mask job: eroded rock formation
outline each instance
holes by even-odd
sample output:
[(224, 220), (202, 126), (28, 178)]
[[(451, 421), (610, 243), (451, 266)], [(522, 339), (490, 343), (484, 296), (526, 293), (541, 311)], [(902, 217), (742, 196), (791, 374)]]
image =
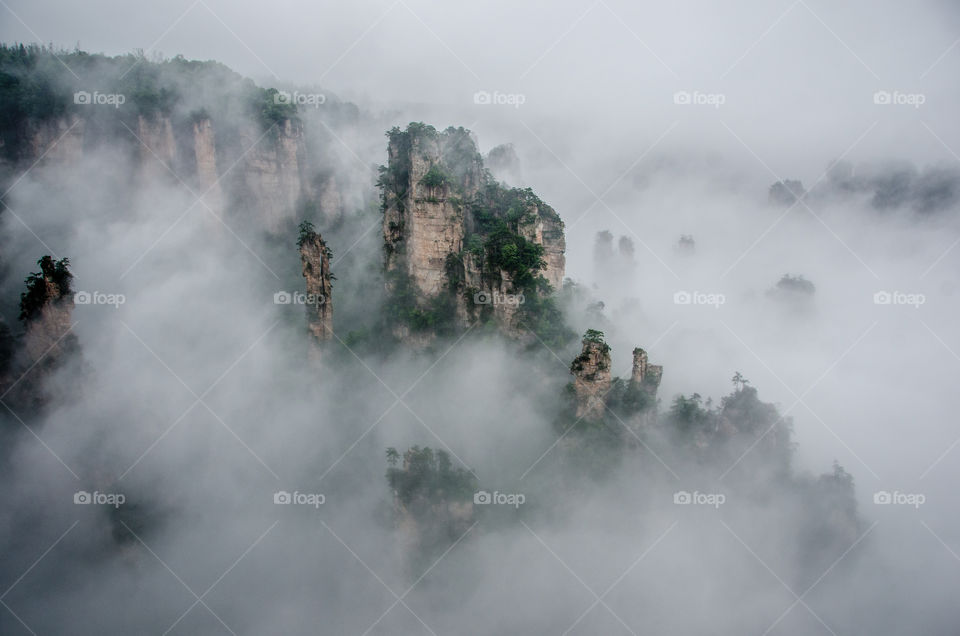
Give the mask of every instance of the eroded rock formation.
[(308, 328), (315, 339), (320, 342), (332, 339), (333, 332), (332, 275), (330, 269), (330, 251), (320, 235), (307, 226), (302, 229), (299, 244), (303, 275), (306, 280), (306, 303), (308, 314)]
[(602, 336), (597, 337), (588, 332), (582, 343), (582, 350), (571, 366), (571, 372), (574, 376), (574, 389), (576, 400), (576, 411), (575, 415), (578, 419), (593, 420), (602, 419), (605, 413), (607, 396), (611, 389), (612, 378), (610, 366), (610, 347), (603, 341)]
[(303, 126), (298, 121), (285, 118), (265, 134), (255, 127), (248, 130), (244, 137), (248, 149), (243, 157), (243, 196), (253, 199), (249, 204), (268, 230), (275, 232), (281, 230), (285, 222), (295, 220), (297, 206), (301, 201), (312, 197), (312, 190), (306, 177), (307, 163)]
[(647, 353), (640, 347), (634, 349), (631, 375), (629, 379), (613, 378), (611, 372), (611, 348), (606, 343), (602, 332), (588, 329), (582, 341), (582, 351), (572, 363), (570, 370), (575, 379), (572, 384), (575, 418), (586, 422), (603, 420), (608, 413), (616, 420), (625, 423), (632, 421), (632, 426), (651, 424), (656, 413), (656, 397), (663, 371), (662, 366), (649, 364)]
[[(506, 334), (517, 335), (521, 331), (518, 318), (529, 295), (548, 294), (562, 284), (565, 265), (563, 224), (556, 212), (529, 190), (509, 189), (497, 184), (485, 169), (471, 134), (462, 128), (440, 132), (423, 124), (411, 124), (405, 132), (395, 129), (389, 133), (388, 163), (381, 171), (384, 244), (388, 294), (404, 299), (403, 316), (412, 316), (428, 326), (445, 320), (437, 313), (450, 312), (457, 329), (493, 319)], [(417, 325), (402, 324), (396, 334), (408, 342), (416, 340)], [(426, 340), (435, 334), (427, 328)]]
[[(187, 183), (215, 215), (242, 214), (270, 232), (283, 232), (297, 217), (299, 207), (313, 202), (328, 222), (342, 213), (342, 196), (336, 177), (328, 174), (315, 187), (302, 124), (297, 119), (282, 119), (266, 132), (255, 122), (248, 122), (237, 129), (230, 129), (233, 138), (217, 139), (217, 122), (206, 116), (178, 118), (163, 114), (139, 115), (124, 124), (122, 116), (104, 123), (102, 113), (96, 112), (97, 119), (82, 112), (43, 120), (31, 120), (25, 123), (24, 139), (18, 159), (4, 166), (14, 174), (34, 165), (77, 163), (98, 146), (120, 143), (131, 153), (130, 175), (145, 179), (162, 179)], [(222, 182), (223, 171), (235, 165), (233, 172)]]
[(651, 396), (655, 396), (662, 378), (663, 368), (661, 365), (652, 365), (648, 363), (648, 353), (643, 349), (638, 347), (633, 350), (633, 361), (631, 377), (631, 382), (634, 387), (642, 390)]

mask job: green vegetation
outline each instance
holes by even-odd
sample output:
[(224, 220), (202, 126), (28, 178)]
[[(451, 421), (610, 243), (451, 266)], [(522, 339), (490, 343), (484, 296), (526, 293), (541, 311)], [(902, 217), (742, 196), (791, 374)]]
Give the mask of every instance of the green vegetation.
[(605, 341), (605, 334), (600, 331), (588, 328), (583, 337), (583, 341), (604, 345), (604, 351), (609, 351), (609, 347)]
[(298, 227), (298, 238), (297, 243), (298, 247), (302, 247), (307, 242), (314, 240), (317, 235), (313, 224), (308, 220), (303, 220)]
[(420, 183), (426, 187), (435, 188), (443, 187), (452, 181), (450, 178), (442, 168), (437, 164), (433, 164), (426, 174), (421, 178)]
[(441, 502), (470, 501), (477, 488), (476, 479), (470, 471), (453, 467), (448, 453), (443, 450), (433, 450), (428, 447), (413, 446), (403, 454), (402, 466), (398, 467), (400, 456), (394, 447), (388, 448), (386, 454), (388, 465), (386, 476), (389, 485), (400, 502), (407, 506), (415, 506)]
[[(148, 59), (142, 51), (122, 56), (109, 56), (36, 45), (0, 45), (0, 154), (7, 159), (17, 161), (29, 148), (34, 124), (76, 114), (96, 123), (96, 127), (125, 137), (130, 135), (124, 127), (137, 131), (136, 117), (170, 116), (175, 126), (208, 118), (219, 122), (217, 133), (227, 139), (233, 139), (232, 123), (244, 118), (261, 124), (263, 131), (298, 115), (296, 106), (276, 99), (277, 89), (263, 89), (217, 62), (188, 60), (182, 57)], [(99, 107), (78, 102), (75, 96), (85, 93), (89, 96), (122, 96), (122, 104)]]
[(652, 393), (626, 379), (620, 378), (613, 378), (611, 389), (607, 396), (607, 407), (619, 418), (626, 419), (655, 405), (655, 398)]
[(784, 294), (782, 293), (805, 295), (812, 296), (815, 292), (815, 285), (810, 281), (806, 279), (801, 275), (793, 276), (789, 274), (785, 274), (777, 283), (774, 292)]
[(31, 273), (25, 280), (27, 290), (21, 294), (19, 319), (23, 321), (29, 321), (39, 314), (50, 298), (48, 292), (48, 284), (55, 285), (57, 298), (68, 296), (71, 292), (71, 281), (73, 277), (69, 270), (69, 259), (65, 258), (56, 261), (49, 254), (36, 261), (40, 267), (40, 272)]
[[(418, 184), (431, 188), (446, 187), (451, 194), (447, 201), (456, 212), (450, 223), (459, 223), (462, 212), (465, 232), (462, 251), (447, 256), (445, 266), (447, 285), (439, 298), (425, 300), (416, 293), (408, 276), (388, 271), (386, 284), (391, 291), (385, 319), (398, 321), (414, 330), (450, 334), (456, 331), (456, 305), (463, 298), (469, 312), (483, 324), (495, 318), (492, 306), (474, 304), (474, 294), (484, 289), (504, 289), (504, 280), (510, 280), (506, 293), (524, 296), (515, 314), (518, 324), (536, 334), (549, 347), (562, 347), (574, 337), (552, 297), (553, 289), (541, 273), (545, 267), (544, 247), (529, 238), (539, 217), (552, 220), (562, 228), (559, 216), (529, 189), (507, 188), (496, 183), (482, 167), (482, 161), (468, 130), (450, 127), (441, 134), (431, 126), (414, 121), (405, 130), (395, 127), (386, 133), (390, 143), (389, 165), (379, 167), (382, 210), (391, 209), (397, 218), (390, 218), (384, 250), (388, 259), (403, 255), (406, 206), (413, 157), (424, 142), (439, 144), (440, 161), (432, 163)], [(475, 279), (467, 285), (468, 274), (479, 274), (481, 285)], [(438, 199), (431, 194), (425, 200), (438, 203)]]
[(441, 335), (449, 335), (453, 334), (456, 305), (456, 298), (448, 294), (440, 294), (424, 303), (420, 303), (420, 295), (409, 275), (400, 271), (388, 271), (386, 276), (391, 292), (388, 296), (384, 306), (383, 318), (387, 332), (393, 326), (398, 324), (407, 326), (411, 331), (420, 333), (429, 332)]

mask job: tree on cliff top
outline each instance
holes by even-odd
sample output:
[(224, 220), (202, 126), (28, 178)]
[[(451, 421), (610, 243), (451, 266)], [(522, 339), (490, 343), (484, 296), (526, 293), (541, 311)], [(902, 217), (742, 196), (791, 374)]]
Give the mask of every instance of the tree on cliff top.
[[(55, 261), (50, 255), (46, 255), (37, 261), (41, 271), (32, 273), (25, 279), (26, 291), (21, 294), (19, 320), (27, 321), (35, 317), (49, 301), (64, 297), (72, 293), (70, 284), (73, 277), (69, 270), (69, 259), (65, 258)], [(48, 284), (55, 286), (54, 290), (48, 289)], [(51, 298), (51, 292), (56, 293)]]

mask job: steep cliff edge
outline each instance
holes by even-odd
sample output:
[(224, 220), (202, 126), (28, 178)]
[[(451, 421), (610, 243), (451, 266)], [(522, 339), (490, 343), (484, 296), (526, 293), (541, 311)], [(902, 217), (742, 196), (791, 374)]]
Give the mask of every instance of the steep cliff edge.
[(403, 131), (397, 128), (388, 132), (388, 164), (382, 167), (379, 183), (382, 198), (386, 284), (392, 316), (399, 324), (394, 334), (404, 341), (421, 343), (438, 334), (492, 321), (505, 334), (518, 338), (560, 317), (548, 299), (562, 282), (565, 268), (563, 224), (556, 212), (529, 189), (509, 189), (497, 183), (486, 170), (470, 132), (460, 127), (439, 132), (430, 126), (414, 122)]
[[(309, 144), (298, 106), (283, 98), (276, 89), (260, 87), (218, 63), (187, 60), (179, 56), (158, 62), (134, 55), (114, 57), (35, 46), (0, 46), (0, 99), (4, 116), (0, 122), (0, 188), (5, 189), (28, 171), (34, 179), (43, 180), (47, 166), (98, 162), (106, 157), (119, 158), (110, 169), (123, 172), (117, 177), (142, 185), (154, 182), (186, 185), (198, 195), (204, 195), (204, 203), (234, 229), (242, 225), (277, 235), (287, 231), (306, 209), (318, 210), (327, 224), (342, 214), (344, 194), (339, 168), (325, 150), (325, 140)], [(78, 77), (68, 70), (74, 65), (87, 70)], [(313, 130), (313, 135), (322, 140), (322, 131)]]
[(307, 174), (309, 170), (302, 123), (298, 120), (287, 118), (276, 123), (274, 127), (265, 133), (254, 127), (248, 128), (243, 134), (245, 144), (248, 148), (243, 156), (242, 182), (238, 192), (234, 193), (234, 204), (247, 206), (269, 231), (276, 232), (282, 230), (284, 223), (295, 220), (297, 207), (303, 200), (312, 199), (314, 195)]
[(330, 261), (331, 253), (319, 233), (314, 231), (312, 224), (305, 221), (300, 225), (300, 236), (298, 241), (303, 275), (306, 280), (306, 303), (308, 314), (308, 329), (318, 343), (332, 338), (333, 332), (332, 274), (330, 270)]

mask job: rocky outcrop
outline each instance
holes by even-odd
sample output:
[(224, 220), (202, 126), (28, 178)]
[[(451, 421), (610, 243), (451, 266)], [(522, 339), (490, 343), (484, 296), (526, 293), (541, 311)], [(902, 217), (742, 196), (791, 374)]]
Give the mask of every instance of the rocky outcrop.
[(38, 161), (72, 163), (79, 161), (83, 157), (84, 140), (87, 123), (84, 119), (74, 115), (68, 115), (47, 120), (30, 122), (26, 155), (23, 159), (32, 163)]
[(69, 272), (67, 258), (57, 262), (51, 256), (45, 256), (38, 261), (41, 270), (27, 277), (27, 291), (21, 296), (20, 317), (24, 325), (24, 333), (19, 339), (11, 339), (9, 333), (2, 333), (4, 349), (0, 367), (0, 394), (4, 395), (5, 402), (26, 408), (41, 408), (48, 398), (43, 380), (78, 348), (77, 338), (71, 333), (74, 303), (70, 285), (72, 276)]
[[(411, 131), (392, 136), (388, 149), (388, 170), (393, 171), (395, 179), (383, 192), (384, 206), (383, 231), (387, 248), (386, 269), (390, 272), (400, 272), (409, 277), (418, 294), (425, 298), (435, 296), (443, 290), (447, 281), (446, 270), (447, 256), (461, 252), (465, 233), (464, 201), (476, 195), (482, 182), (482, 166), (478, 158), (462, 163), (460, 184), (445, 175), (442, 166), (454, 159), (444, 156), (444, 150), (451, 147), (446, 133), (438, 134), (430, 129)], [(426, 179), (432, 168), (437, 178)]]
[(656, 415), (656, 396), (663, 372), (662, 366), (649, 364), (647, 353), (640, 347), (634, 349), (631, 375), (629, 379), (613, 378), (611, 374), (611, 350), (604, 340), (603, 332), (588, 329), (582, 341), (582, 352), (574, 359), (570, 369), (575, 381), (571, 384), (574, 416), (579, 421), (601, 421), (609, 413), (618, 421), (640, 429), (654, 422)]
[(219, 216), (224, 213), (224, 202), (217, 162), (215, 137), (212, 122), (207, 117), (193, 121), (192, 130), (192, 141), (195, 177), (198, 188), (196, 193), (202, 196), (204, 201), (211, 211)]
[(72, 313), (74, 306), (73, 300), (71, 296), (62, 297), (57, 284), (47, 281), (47, 301), (38, 315), (28, 321), (24, 339), (25, 352), (30, 359), (36, 361), (42, 358), (54, 359), (63, 354), (68, 345), (64, 341), (72, 325)]
[(587, 420), (599, 420), (603, 418), (606, 408), (606, 398), (611, 389), (612, 379), (610, 364), (610, 347), (603, 340), (601, 335), (597, 337), (588, 332), (582, 343), (582, 350), (571, 366), (571, 372), (575, 377), (573, 385), (576, 402), (575, 418)]
[(649, 395), (655, 397), (662, 378), (663, 367), (659, 365), (652, 365), (648, 363), (648, 355), (646, 351), (638, 347), (633, 350), (633, 361), (631, 377), (631, 382), (632, 386), (645, 392)]
[(172, 178), (175, 173), (175, 165), (177, 154), (177, 146), (174, 138), (173, 127), (169, 117), (158, 115), (150, 117), (138, 115), (137, 122), (137, 129), (139, 160), (139, 166), (142, 176), (151, 178), (160, 177)]
[(280, 231), (285, 223), (296, 219), (296, 207), (302, 200), (313, 197), (305, 176), (307, 161), (302, 124), (298, 120), (284, 119), (265, 134), (252, 127), (244, 136), (247, 150), (243, 160), (243, 175), (242, 180), (246, 205), (252, 208), (267, 230), (274, 232)]
[[(410, 305), (406, 314), (429, 314), (442, 305), (452, 308), (455, 326), (462, 329), (481, 321), (494, 320), (507, 335), (520, 335), (517, 315), (528, 295), (547, 292), (535, 280), (541, 276), (554, 290), (562, 284), (565, 265), (563, 224), (557, 213), (529, 190), (509, 189), (497, 184), (485, 169), (472, 135), (462, 128), (440, 132), (423, 124), (411, 124), (405, 132), (395, 128), (389, 133), (388, 164), (381, 169), (384, 244), (388, 294), (404, 297)], [(396, 335), (406, 341), (431, 339), (405, 325), (397, 328)], [(528, 243), (539, 247), (543, 253), (530, 264), (517, 255), (522, 252), (529, 259)]]
[[(315, 187), (311, 183), (310, 168), (302, 123), (295, 119), (282, 119), (266, 135), (257, 123), (250, 122), (218, 146), (216, 122), (206, 116), (178, 118), (163, 114), (140, 115), (125, 125), (122, 119), (103, 121), (104, 114), (88, 115), (81, 113), (41, 120), (30, 120), (24, 124), (23, 142), (19, 147), (18, 158), (7, 166), (11, 172), (21, 171), (40, 161), (45, 164), (81, 161), (88, 150), (102, 144), (126, 143), (132, 155), (131, 176), (146, 179), (184, 180), (216, 215), (241, 212), (270, 232), (285, 231), (297, 217), (298, 207), (313, 200), (328, 223), (342, 215), (341, 190), (334, 175), (326, 175)], [(229, 179), (221, 183), (221, 170), (237, 163)]]
[(309, 229), (301, 233), (299, 244), (303, 275), (306, 280), (306, 302), (308, 314), (308, 328), (316, 341), (321, 342), (331, 339), (333, 335), (332, 276), (330, 269), (330, 252), (320, 234)]

